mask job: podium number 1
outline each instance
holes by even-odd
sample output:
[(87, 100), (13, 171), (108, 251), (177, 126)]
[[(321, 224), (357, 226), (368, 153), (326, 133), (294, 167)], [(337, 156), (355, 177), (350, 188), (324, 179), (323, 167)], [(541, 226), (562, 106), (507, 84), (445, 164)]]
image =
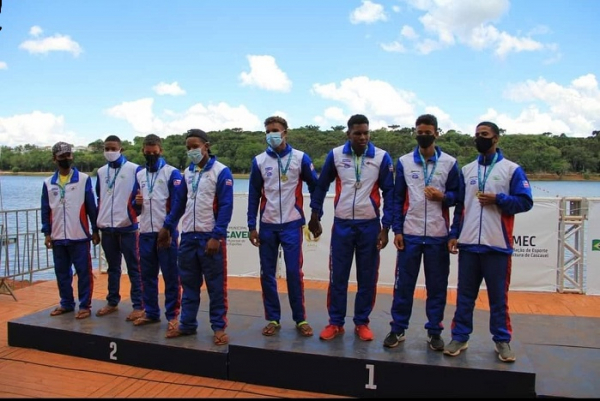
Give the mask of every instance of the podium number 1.
[(366, 389), (374, 390), (378, 388), (377, 387), (374, 383), (374, 374), (375, 366), (371, 364), (367, 364), (366, 367), (369, 373), (368, 382), (365, 386)]

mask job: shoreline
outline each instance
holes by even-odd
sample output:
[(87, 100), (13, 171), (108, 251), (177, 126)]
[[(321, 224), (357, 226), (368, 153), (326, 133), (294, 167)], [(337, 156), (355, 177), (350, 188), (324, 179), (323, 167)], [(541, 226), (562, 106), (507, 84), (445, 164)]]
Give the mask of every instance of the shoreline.
[[(593, 174), (573, 173), (561, 175), (542, 173), (536, 174), (527, 174), (529, 181), (581, 181), (600, 182), (600, 174)], [(21, 172), (15, 173), (7, 171), (0, 171), (0, 176), (49, 176), (53, 174), (53, 171), (47, 172)], [(249, 179), (249, 174), (233, 174), (233, 179)], [(88, 171), (86, 174), (90, 174)]]

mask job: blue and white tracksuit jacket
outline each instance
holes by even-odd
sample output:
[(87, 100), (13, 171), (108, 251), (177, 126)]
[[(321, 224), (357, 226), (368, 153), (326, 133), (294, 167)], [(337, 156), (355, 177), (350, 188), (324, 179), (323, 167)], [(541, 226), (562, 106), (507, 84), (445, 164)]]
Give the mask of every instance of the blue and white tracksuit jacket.
[(130, 294), (133, 310), (143, 310), (141, 270), (139, 264), (138, 219), (135, 207), (135, 198), (137, 190), (135, 190), (136, 174), (143, 167), (128, 161), (123, 155), (114, 162), (109, 162), (98, 169), (96, 184), (96, 194), (98, 198), (98, 216), (97, 225), (101, 232), (101, 241), (108, 267), (108, 293), (106, 298), (108, 305), (117, 306), (121, 299), (120, 292), (121, 264), (123, 256), (127, 266), (127, 272), (131, 285)]
[(171, 243), (169, 248), (158, 248), (157, 243), (158, 233), (163, 226), (165, 218), (170, 210), (175, 191), (182, 182), (182, 175), (178, 169), (166, 163), (163, 158), (159, 158), (154, 166), (146, 166), (136, 174), (136, 187), (141, 193), (143, 197), (139, 219), (139, 241), (141, 273), (143, 286), (143, 296), (146, 318), (160, 320), (160, 308), (158, 303), (159, 287), (158, 281), (160, 270), (165, 284), (165, 317), (169, 321), (179, 316), (181, 301), (181, 290), (177, 265), (178, 238), (179, 234), (176, 227), (171, 233)]
[(514, 215), (530, 210), (534, 205), (529, 181), (523, 169), (515, 163), (504, 158), (501, 150), (497, 149), (497, 160), (486, 181), (484, 192), (496, 193), (496, 204), (481, 207), (476, 196), (478, 190), (478, 175), (484, 177), (492, 162), (493, 155), (482, 156), (463, 167), (461, 172), (460, 189), (449, 238), (458, 238), (459, 264), (457, 299), (457, 306), (452, 325), (452, 339), (462, 342), (468, 341), (473, 329), (473, 310), (481, 283), (485, 280), (490, 305), (490, 331), (495, 342), (511, 342), (512, 330), (508, 307), (508, 295), (511, 271), (511, 257), (513, 250), (513, 235)]
[[(356, 254), (356, 268), (358, 289), (355, 300), (353, 322), (357, 325), (369, 324), (369, 316), (375, 303), (380, 257), (377, 246), (381, 225), (385, 228), (390, 228), (392, 224), (393, 206), (393, 161), (388, 153), (369, 142), (364, 154), (365, 160), (361, 170), (361, 188), (356, 188), (356, 170), (350, 140), (343, 145), (332, 149), (327, 156), (315, 190), (311, 198), (311, 211), (321, 214), (323, 203), (331, 182), (335, 181), (334, 220), (332, 231), (330, 253), (330, 276), (327, 300), (330, 325), (343, 326), (345, 322), (348, 284), (354, 254)], [(383, 198), (383, 215), (380, 221), (380, 210)]]
[(286, 167), (289, 160), (289, 168), (286, 173), (287, 180), (282, 180), (280, 167), (277, 155), (271, 148), (253, 158), (250, 174), (247, 219), (249, 231), (255, 230), (257, 225), (257, 210), (260, 209), (259, 252), (261, 271), (261, 282), (265, 320), (281, 322), (281, 310), (277, 286), (276, 271), (279, 247), (281, 245), (285, 260), (288, 295), (294, 322), (299, 323), (306, 320), (303, 275), (303, 255), (302, 251), (303, 237), (302, 231), (305, 224), (305, 217), (303, 209), (303, 182), (307, 182), (309, 193), (313, 192), (318, 179), (310, 157), (302, 151), (294, 149), (288, 144), (279, 155), (281, 166)]
[(445, 193), (443, 202), (429, 201), (425, 198), (425, 173), (418, 145), (413, 151), (401, 157), (397, 160), (394, 196), (394, 218), (393, 229), (394, 233), (403, 235), (404, 249), (397, 251), (395, 281), (391, 314), (393, 319), (390, 323), (392, 332), (400, 333), (408, 328), (412, 311), (414, 292), (423, 258), (427, 293), (426, 308), (427, 322), (425, 326), (429, 335), (439, 335), (443, 329), (443, 321), (447, 291), (450, 261), (447, 244), (449, 229), (449, 207), (454, 206), (459, 188), (459, 168), (455, 158), (441, 151), (439, 147), (435, 146), (435, 154), (426, 161), (428, 178), (433, 173), (429, 185)]
[[(181, 240), (178, 253), (178, 264), (181, 284), (183, 289), (181, 314), (179, 328), (183, 331), (194, 331), (198, 328), (197, 316), (200, 304), (200, 289), (205, 279), (209, 298), (209, 306), (211, 327), (213, 331), (224, 330), (227, 326), (227, 257), (226, 246), (227, 230), (233, 213), (233, 178), (229, 168), (216, 160), (216, 156), (210, 156), (201, 176), (194, 163), (185, 170), (184, 180), (177, 190), (172, 209), (165, 219), (164, 227), (172, 231), (177, 227), (177, 223), (181, 218)], [(212, 256), (205, 256), (205, 249), (209, 239), (217, 239), (220, 243), (219, 252)], [(193, 191), (196, 181), (198, 186)]]
[(42, 190), (41, 207), (42, 233), (51, 236), (54, 266), (60, 297), (60, 306), (68, 310), (74, 310), (75, 303), (72, 285), (73, 276), (71, 266), (73, 265), (77, 274), (79, 306), (79, 310), (90, 309), (93, 289), (92, 261), (90, 252), (91, 228), (92, 232), (99, 232), (96, 225), (97, 213), (97, 208), (92, 186), (92, 180), (88, 175), (73, 168), (70, 180), (61, 191), (58, 171), (44, 181)]

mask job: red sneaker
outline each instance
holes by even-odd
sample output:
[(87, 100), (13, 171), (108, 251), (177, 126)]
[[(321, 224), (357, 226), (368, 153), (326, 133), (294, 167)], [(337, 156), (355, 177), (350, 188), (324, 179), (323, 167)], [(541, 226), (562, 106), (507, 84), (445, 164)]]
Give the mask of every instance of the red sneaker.
[(333, 325), (329, 324), (331, 325), (327, 325), (321, 332), (320, 335), (320, 339), (325, 340), (331, 340), (335, 338), (335, 337), (344, 333), (345, 331), (343, 326), (339, 326)]
[(372, 341), (374, 338), (373, 332), (371, 330), (368, 326), (369, 325), (357, 325), (355, 329), (355, 332), (361, 340), (366, 341)]

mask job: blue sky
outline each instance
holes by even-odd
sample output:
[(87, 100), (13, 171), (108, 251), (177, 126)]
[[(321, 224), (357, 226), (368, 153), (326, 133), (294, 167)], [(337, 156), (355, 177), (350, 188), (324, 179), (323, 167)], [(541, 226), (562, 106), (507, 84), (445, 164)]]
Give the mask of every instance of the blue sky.
[(345, 124), (350, 115), (361, 112), (371, 120), (371, 129), (393, 125), (410, 128), (419, 114), (435, 113), (442, 131), (454, 129), (471, 134), (479, 120), (492, 120), (509, 133), (551, 133), (585, 137), (600, 129), (600, 31), (597, 27), (600, 2), (591, 0), (402, 0), (378, 1), (268, 0), (80, 1), (4, 0), (0, 20), (0, 145), (13, 146), (25, 144), (50, 145), (61, 139), (80, 146), (113, 134), (128, 140), (154, 132), (163, 137), (198, 127), (208, 131), (239, 127), (248, 130), (263, 130), (262, 121), (270, 115), (284, 115), (292, 128), (317, 124), (323, 129)]

